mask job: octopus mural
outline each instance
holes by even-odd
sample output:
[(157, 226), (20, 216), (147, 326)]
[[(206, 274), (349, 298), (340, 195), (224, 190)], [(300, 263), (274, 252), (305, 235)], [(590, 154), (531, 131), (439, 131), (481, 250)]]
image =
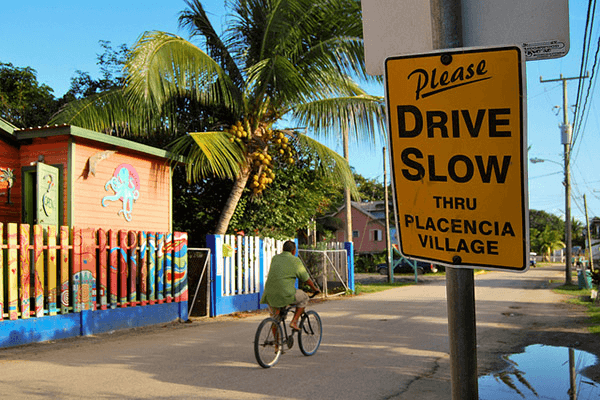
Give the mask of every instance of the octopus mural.
[(113, 176), (105, 185), (105, 190), (109, 190), (110, 187), (116, 194), (103, 197), (101, 202), (103, 207), (107, 207), (106, 201), (122, 201), (122, 209), (118, 211), (118, 215), (123, 214), (126, 221), (131, 221), (134, 202), (139, 198), (140, 181), (139, 176), (134, 167), (128, 164), (121, 164), (116, 168)]

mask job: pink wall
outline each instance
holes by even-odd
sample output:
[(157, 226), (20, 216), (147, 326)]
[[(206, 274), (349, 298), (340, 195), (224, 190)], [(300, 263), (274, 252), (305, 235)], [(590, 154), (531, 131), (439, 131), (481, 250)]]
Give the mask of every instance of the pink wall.
[[(386, 250), (386, 238), (385, 225), (376, 220), (371, 219), (368, 215), (360, 211), (354, 207), (352, 207), (352, 229), (359, 232), (359, 237), (354, 237), (353, 240), (355, 251), (359, 253), (364, 252), (380, 252)], [(336, 241), (344, 242), (346, 237), (344, 228), (340, 230), (336, 231)], [(382, 230), (381, 241), (374, 241), (371, 230)], [(343, 221), (344, 227), (346, 223), (345, 210), (341, 210), (335, 217)]]

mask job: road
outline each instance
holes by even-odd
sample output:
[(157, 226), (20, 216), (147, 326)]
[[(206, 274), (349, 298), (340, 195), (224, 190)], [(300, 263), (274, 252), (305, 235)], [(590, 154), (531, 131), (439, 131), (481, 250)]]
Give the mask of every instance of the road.
[[(321, 315), (324, 326), (324, 339), (318, 353), (311, 357), (304, 357), (296, 346), (283, 355), (278, 365), (268, 370), (258, 367), (253, 356), (253, 338), (256, 327), (265, 314), (246, 316), (242, 318), (227, 317), (75, 339), (0, 350), (0, 391), (2, 398), (19, 399), (169, 399), (173, 398), (232, 399), (372, 399), (432, 400), (450, 399), (450, 386), (445, 285), (443, 278), (419, 285), (392, 289), (383, 292), (323, 302), (312, 306)], [(484, 371), (502, 367), (500, 355), (532, 340), (572, 340), (585, 341), (588, 336), (582, 328), (582, 311), (561, 303), (562, 297), (548, 289), (551, 281), (562, 279), (561, 268), (535, 268), (526, 274), (492, 272), (476, 276), (476, 294), (479, 370)]]

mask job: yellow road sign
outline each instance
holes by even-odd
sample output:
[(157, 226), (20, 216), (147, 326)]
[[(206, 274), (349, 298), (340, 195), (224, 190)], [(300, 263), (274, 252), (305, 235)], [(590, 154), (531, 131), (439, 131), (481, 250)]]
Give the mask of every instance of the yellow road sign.
[(522, 51), (517, 47), (466, 49), (388, 58), (385, 63), (386, 94), (394, 187), (398, 210), (401, 251), (404, 255), (458, 267), (525, 271), (528, 266), (528, 213), (526, 167), (525, 100), (524, 66)]

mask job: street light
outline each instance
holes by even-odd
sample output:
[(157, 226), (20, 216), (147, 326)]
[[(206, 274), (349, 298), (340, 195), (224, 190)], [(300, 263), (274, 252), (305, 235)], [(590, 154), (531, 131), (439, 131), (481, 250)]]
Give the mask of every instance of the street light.
[(563, 164), (562, 164), (558, 162), (546, 159), (535, 158), (531, 158), (530, 161), (531, 162), (535, 164), (535, 163), (539, 163), (548, 162), (554, 163), (563, 167)]
[[(571, 209), (570, 176), (568, 160), (568, 156), (569, 152), (568, 148), (568, 144), (565, 144), (564, 178), (565, 192), (565, 232), (566, 250), (565, 254), (566, 260), (565, 259), (566, 269), (566, 284), (571, 284), (571, 248), (572, 244), (571, 221)], [(536, 158), (531, 158), (530, 161), (534, 163), (550, 162), (563, 166), (563, 164), (551, 160)], [(568, 125), (563, 130), (565, 134), (570, 134), (570, 126)], [(569, 143), (569, 141), (562, 140), (566, 143)]]

